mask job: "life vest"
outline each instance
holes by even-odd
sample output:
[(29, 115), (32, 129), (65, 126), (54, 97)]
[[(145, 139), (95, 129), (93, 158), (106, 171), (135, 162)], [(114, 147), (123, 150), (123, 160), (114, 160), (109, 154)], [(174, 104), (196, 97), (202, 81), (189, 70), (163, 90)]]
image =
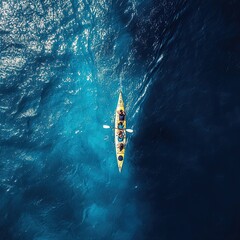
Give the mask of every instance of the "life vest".
[(119, 119), (120, 121), (124, 121), (125, 117), (124, 115), (119, 115)]
[(124, 139), (118, 136), (118, 142), (122, 142), (123, 140)]

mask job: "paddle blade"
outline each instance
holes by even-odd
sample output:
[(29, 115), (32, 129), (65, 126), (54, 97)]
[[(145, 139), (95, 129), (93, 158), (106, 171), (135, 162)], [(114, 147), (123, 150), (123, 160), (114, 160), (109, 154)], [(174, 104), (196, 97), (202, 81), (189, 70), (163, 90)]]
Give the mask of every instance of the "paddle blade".
[(103, 128), (108, 129), (111, 127), (107, 125), (103, 125)]
[(133, 130), (131, 129), (126, 129), (127, 132), (132, 133), (133, 133)]

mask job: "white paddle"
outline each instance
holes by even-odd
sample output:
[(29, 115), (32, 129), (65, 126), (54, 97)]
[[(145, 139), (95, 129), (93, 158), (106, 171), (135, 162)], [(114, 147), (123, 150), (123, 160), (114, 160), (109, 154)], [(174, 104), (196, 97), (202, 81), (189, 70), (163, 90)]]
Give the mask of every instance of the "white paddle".
[[(108, 125), (103, 125), (103, 128), (108, 129), (113, 128)], [(125, 129), (127, 132), (132, 133), (133, 133), (133, 130), (131, 129)], [(121, 130), (120, 128), (119, 130)], [(115, 127), (115, 129), (116, 129), (116, 128)], [(123, 128), (123, 130), (124, 130), (124, 129)]]

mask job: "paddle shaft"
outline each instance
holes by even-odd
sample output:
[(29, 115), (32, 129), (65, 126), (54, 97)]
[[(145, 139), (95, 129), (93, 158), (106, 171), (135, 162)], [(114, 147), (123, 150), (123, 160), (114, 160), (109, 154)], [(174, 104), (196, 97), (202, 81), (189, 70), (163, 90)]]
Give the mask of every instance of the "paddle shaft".
[(113, 127), (115, 128), (108, 126), (110, 125), (103, 125), (103, 128), (106, 128), (104, 129), (109, 128), (113, 129), (124, 130), (122, 131), (126, 130), (126, 131), (131, 133), (134, 131), (132, 129), (122, 128), (124, 129), (117, 128)]

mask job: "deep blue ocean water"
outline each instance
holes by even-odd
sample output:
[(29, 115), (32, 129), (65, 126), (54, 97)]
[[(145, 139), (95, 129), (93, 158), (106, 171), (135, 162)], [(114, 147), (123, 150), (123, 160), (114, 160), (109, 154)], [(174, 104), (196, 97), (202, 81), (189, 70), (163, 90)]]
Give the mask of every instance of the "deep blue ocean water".
[[(134, 0), (125, 1), (37, 0), (33, 1), (1, 0), (0, 6), (0, 240), (100, 240), (136, 240), (240, 240), (240, 145), (239, 141), (240, 125), (240, 82), (240, 2), (236, 0), (185, 1), (181, 0), (150, 1)], [(128, 134), (128, 142), (123, 171), (119, 174), (116, 161), (112, 130), (102, 128), (103, 123), (112, 125), (120, 87), (126, 104), (128, 127), (134, 129), (134, 134)]]

